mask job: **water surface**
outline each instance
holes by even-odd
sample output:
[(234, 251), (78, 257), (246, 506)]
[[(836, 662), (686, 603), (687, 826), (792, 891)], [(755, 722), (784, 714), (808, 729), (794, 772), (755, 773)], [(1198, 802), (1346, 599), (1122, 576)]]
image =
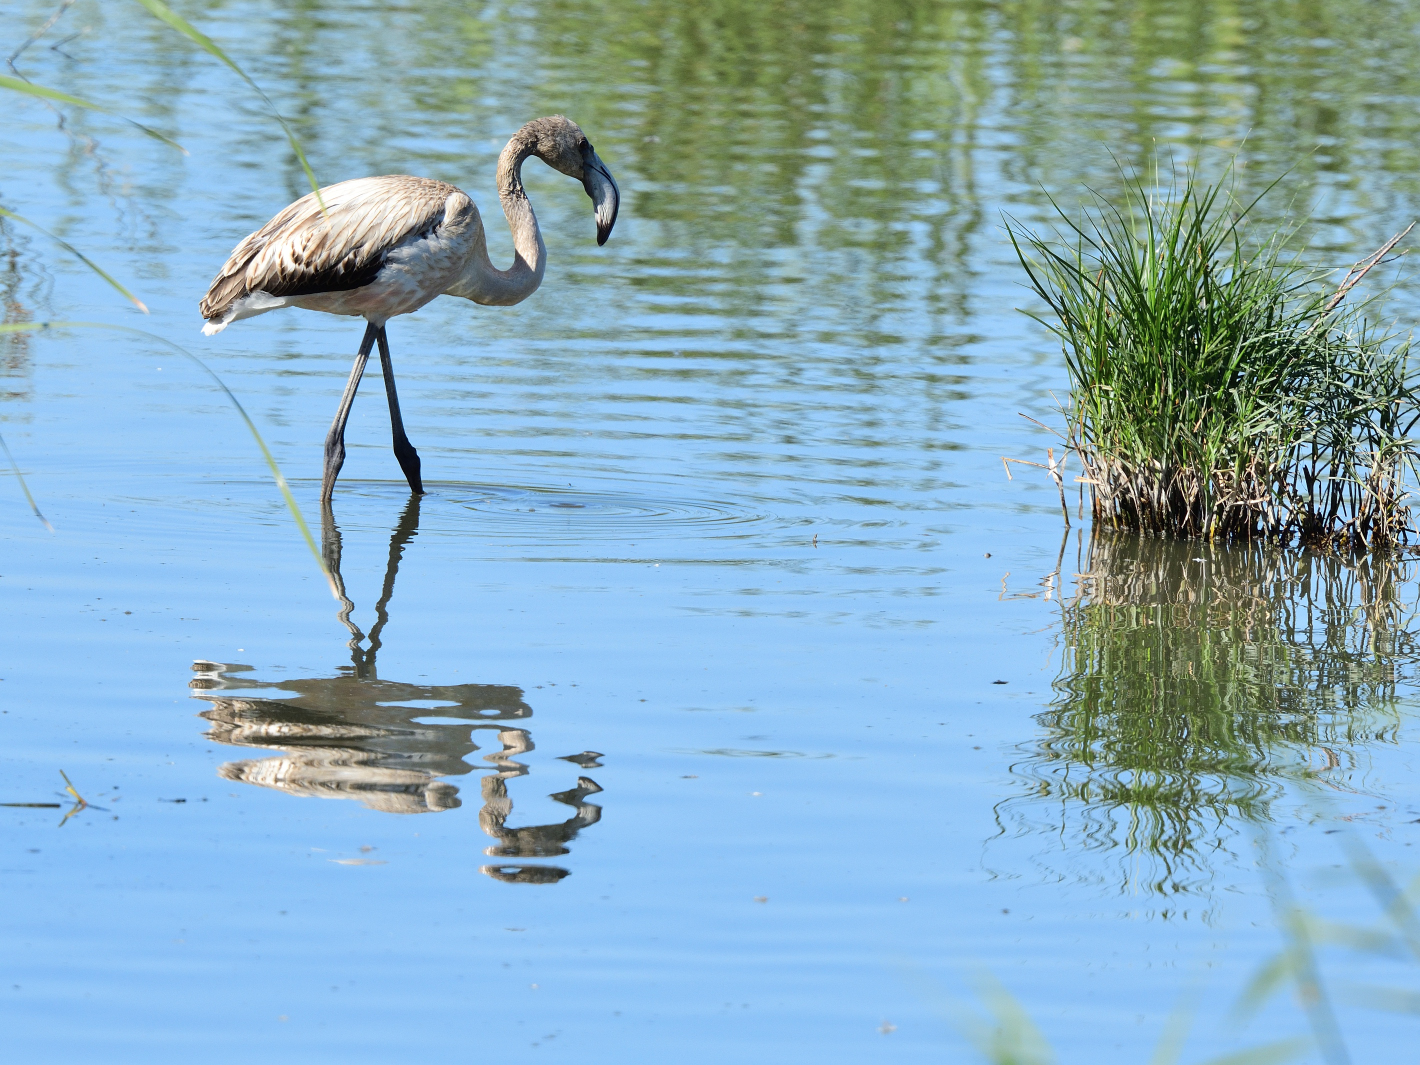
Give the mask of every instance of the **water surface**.
[[(529, 163), (527, 182), (550, 248), (544, 287), (513, 309), (442, 300), (390, 326), (406, 421), (429, 494), (412, 502), (389, 449), (378, 377), (366, 378), (348, 433), (349, 457), (330, 513), (317, 505), (320, 445), (359, 339), (358, 323), (291, 311), (200, 337), (196, 301), (233, 244), (304, 190), (304, 175), (262, 105), (230, 71), (131, 5), (77, 3), (16, 62), (36, 82), (101, 101), (180, 140), (187, 157), (106, 116), (6, 100), (0, 201), (78, 245), (140, 295), (147, 318), (38, 233), (0, 224), (0, 300), (6, 322), (84, 320), (135, 326), (202, 356), (242, 398), (286, 473), (339, 579), (334, 599), (226, 400), (179, 354), (131, 333), (55, 331), (0, 341), (0, 427), (56, 532), (34, 521), (11, 478), (0, 514), (0, 1014), (20, 1060), (357, 1060), (471, 1054), (599, 1062), (973, 1060), (951, 1017), (977, 971), (999, 977), (1069, 1060), (1142, 1061), (1178, 1000), (1198, 988), (1199, 1056), (1308, 1030), (1284, 996), (1240, 1033), (1218, 1020), (1281, 938), (1263, 865), (1336, 919), (1372, 922), (1376, 908), (1348, 871), (1342, 837), (1361, 840), (1402, 881), (1414, 870), (1414, 566), (1092, 536), (1062, 521), (1051, 485), (1019, 470), (1008, 483), (1001, 456), (1035, 457), (1053, 440), (1017, 412), (1050, 422), (1059, 350), (1017, 308), (1029, 301), (1000, 230), (1156, 156), (1220, 167), (1237, 152), (1245, 192), (1288, 170), (1269, 210), (1309, 217), (1316, 260), (1348, 265), (1420, 212), (1417, 14), (1412, 4), (236, 3), (182, 8), (255, 76), (300, 135), (322, 181), (403, 171), (451, 180), (479, 202), (506, 262), (512, 246), (496, 213), (495, 158), (526, 118), (564, 111), (588, 130), (624, 190), (621, 219), (604, 249), (577, 184)], [(1321, 966), (1357, 1060), (1393, 1060), (1414, 1042), (1406, 1022), (1346, 997), (1357, 984), (1414, 985), (1405, 962), (1327, 946)], [(12, 4), (7, 54), (54, 12)], [(91, 804), (61, 823), (62, 769)], [(1414, 286), (1400, 273), (1388, 306), (1403, 317)]]

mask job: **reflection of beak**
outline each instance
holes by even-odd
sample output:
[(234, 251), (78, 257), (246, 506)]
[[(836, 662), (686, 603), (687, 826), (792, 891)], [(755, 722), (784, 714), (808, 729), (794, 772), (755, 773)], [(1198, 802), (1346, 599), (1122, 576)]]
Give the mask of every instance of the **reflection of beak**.
[(597, 244), (603, 246), (609, 237), (616, 220), (619, 208), (619, 190), (609, 170), (589, 146), (583, 153), (584, 188), (593, 202), (597, 229)]

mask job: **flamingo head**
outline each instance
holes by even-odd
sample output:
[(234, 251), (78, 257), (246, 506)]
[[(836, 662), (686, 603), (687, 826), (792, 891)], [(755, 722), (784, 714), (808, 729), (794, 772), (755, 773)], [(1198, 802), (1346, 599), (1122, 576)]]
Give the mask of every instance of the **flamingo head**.
[(611, 233), (619, 211), (619, 189), (608, 168), (578, 125), (565, 117), (559, 115), (534, 120), (523, 127), (517, 136), (526, 138), (532, 153), (557, 171), (580, 181), (593, 202), (598, 245), (604, 245)]

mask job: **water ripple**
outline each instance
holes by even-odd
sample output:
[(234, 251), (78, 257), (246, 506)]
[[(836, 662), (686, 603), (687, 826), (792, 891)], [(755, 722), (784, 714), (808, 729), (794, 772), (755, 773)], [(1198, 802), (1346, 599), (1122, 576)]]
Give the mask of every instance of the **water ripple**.
[(568, 539), (605, 541), (662, 538), (745, 538), (763, 533), (771, 523), (770, 516), (737, 504), (718, 500), (677, 498), (606, 491), (582, 491), (502, 485), (444, 485), (430, 486), (443, 499), (476, 515), (476, 528), (483, 533), (544, 537), (561, 542)]

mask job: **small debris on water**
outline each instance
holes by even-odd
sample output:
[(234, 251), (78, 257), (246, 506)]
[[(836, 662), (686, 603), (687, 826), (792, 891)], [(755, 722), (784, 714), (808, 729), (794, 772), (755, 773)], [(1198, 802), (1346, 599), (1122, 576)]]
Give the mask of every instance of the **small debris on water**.
[(887, 1035), (897, 1030), (897, 1026), (885, 1020), (877, 1029), (880, 1034)]
[(585, 509), (585, 504), (566, 502), (556, 502), (551, 504), (552, 507), (572, 509)]
[(603, 753), (587, 750), (574, 755), (560, 756), (559, 760), (565, 760), (576, 764), (583, 768), (599, 768), (603, 764), (598, 760), (604, 757)]
[(332, 863), (352, 866), (379, 865), (388, 864), (388, 862), (383, 860), (356, 858), (350, 858), (348, 859), (328, 859)]
[(768, 902), (768, 896), (755, 896), (753, 901), (763, 904)]
[(362, 845), (359, 849), (361, 853), (368, 853), (376, 849), (374, 846), (366, 845)]
[(992, 683), (995, 685), (1003, 685), (1008, 684), (1008, 681), (1004, 680), (994, 680)]

